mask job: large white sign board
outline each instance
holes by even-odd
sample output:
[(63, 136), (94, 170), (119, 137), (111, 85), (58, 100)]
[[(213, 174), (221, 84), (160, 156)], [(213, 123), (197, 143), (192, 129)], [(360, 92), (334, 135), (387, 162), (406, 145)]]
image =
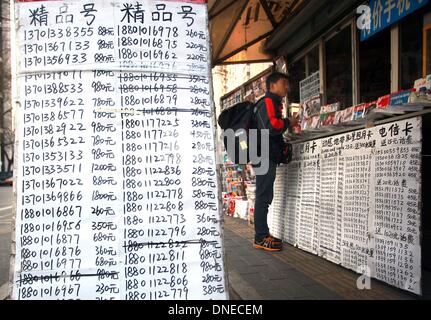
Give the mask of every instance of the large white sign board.
[(18, 79), (20, 108), (17, 112), (17, 168), (16, 253), (13, 288), (13, 299), (168, 299), (172, 300), (197, 299), (225, 299), (227, 294), (224, 272), (217, 177), (215, 160), (211, 86), (207, 5), (199, 1), (126, 1), (82, 0), (21, 2), (16, 4), (19, 53)]
[(392, 285), (417, 294), (421, 294), (421, 248), (420, 244), (421, 206), (421, 164), (422, 142), (422, 118), (413, 118), (371, 128), (294, 145), (293, 161), (286, 168), (279, 168), (276, 189), (285, 184), (284, 194), (277, 196), (284, 201), (276, 202), (272, 209), (273, 221), (279, 222), (278, 226), (272, 223), (271, 229), (277, 232), (283, 231), (285, 241), (357, 272), (374, 277)]

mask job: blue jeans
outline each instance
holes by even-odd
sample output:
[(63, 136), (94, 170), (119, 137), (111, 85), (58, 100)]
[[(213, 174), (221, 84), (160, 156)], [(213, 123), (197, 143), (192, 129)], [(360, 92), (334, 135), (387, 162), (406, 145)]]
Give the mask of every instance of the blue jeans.
[(256, 175), (256, 186), (255, 209), (254, 213), (255, 235), (255, 241), (261, 241), (262, 239), (270, 234), (267, 221), (268, 210), (273, 200), (274, 196), (274, 184), (276, 176), (276, 172), (277, 164), (271, 160), (269, 163), (269, 168), (267, 174), (263, 175)]

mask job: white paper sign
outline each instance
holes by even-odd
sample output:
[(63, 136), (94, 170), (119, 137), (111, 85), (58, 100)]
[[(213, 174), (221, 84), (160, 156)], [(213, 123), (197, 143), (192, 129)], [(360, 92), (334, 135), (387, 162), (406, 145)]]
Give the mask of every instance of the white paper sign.
[(18, 165), (15, 275), (13, 293), (13, 299), (167, 299), (172, 300), (225, 299), (227, 295), (224, 273), (217, 176), (215, 162), (212, 108), (207, 5), (181, 1), (94, 1), (44, 1), (16, 3), (18, 20), (20, 108), (17, 113)]
[(318, 97), (319, 97), (320, 93), (320, 72), (318, 71), (300, 82), (300, 102), (302, 103), (313, 98)]
[(373, 128), (356, 131), (294, 145), (293, 161), (288, 165), (287, 177), (284, 183), (286, 187), (286, 203), (275, 202), (273, 212), (284, 212), (284, 219), (277, 219), (285, 224), (272, 227), (284, 230), (284, 240), (305, 250), (360, 273), (365, 272), (378, 279), (397, 287), (421, 295), (421, 267), (420, 226), (422, 127), (421, 117), (381, 125)]

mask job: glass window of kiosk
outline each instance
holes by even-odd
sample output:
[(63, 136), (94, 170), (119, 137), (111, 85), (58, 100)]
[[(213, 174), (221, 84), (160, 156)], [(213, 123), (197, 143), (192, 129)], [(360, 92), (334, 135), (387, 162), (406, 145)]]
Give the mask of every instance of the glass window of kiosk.
[[(389, 93), (391, 89), (391, 32), (389, 27), (364, 41), (360, 41), (359, 46), (360, 85), (360, 102), (371, 102), (376, 100), (380, 97)], [(359, 40), (360, 35), (358, 35)]]
[(289, 90), (288, 97), (289, 103), (300, 103), (300, 99), (299, 82), (306, 78), (306, 68), (305, 57), (303, 57), (288, 66), (289, 81)]
[(424, 53), (423, 60), (424, 58), (423, 65), (423, 76), (431, 74), (431, 24), (424, 26)]
[(307, 77), (315, 73), (320, 70), (319, 55), (319, 46), (316, 46), (310, 51), (308, 53), (306, 57), (307, 57), (307, 68), (308, 74), (307, 72)]
[(311, 75), (320, 70), (319, 55), (319, 46), (316, 46), (301, 58), (289, 66), (288, 72), (289, 76), (289, 103), (300, 103), (300, 92), (299, 88), (300, 82)]
[(353, 102), (352, 93), (352, 50), (351, 27), (349, 26), (339, 32), (325, 43), (326, 77), (326, 87), (327, 103), (329, 104), (339, 102), (343, 108), (351, 107)]
[(422, 77), (422, 59), (423, 15), (415, 14), (411, 14), (403, 19), (399, 24), (400, 28), (400, 86), (402, 90), (413, 88), (415, 80), (416, 80)]

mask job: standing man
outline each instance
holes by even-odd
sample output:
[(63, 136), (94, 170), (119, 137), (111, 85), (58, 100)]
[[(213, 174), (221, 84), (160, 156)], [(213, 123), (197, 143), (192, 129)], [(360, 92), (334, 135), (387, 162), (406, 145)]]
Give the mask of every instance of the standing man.
[[(258, 130), (269, 130), (269, 168), (267, 173), (262, 175), (256, 175), (256, 192), (254, 217), (255, 225), (255, 236), (254, 247), (268, 251), (282, 251), (282, 240), (276, 238), (270, 235), (267, 220), (268, 210), (273, 200), (274, 194), (274, 184), (276, 176), (276, 169), (278, 165), (284, 161), (284, 156), (285, 144), (283, 138), (283, 134), (288, 128), (296, 125), (298, 121), (294, 118), (282, 119), (283, 109), (282, 99), (287, 96), (288, 87), (287, 75), (279, 72), (274, 72), (267, 78), (266, 85), (267, 92), (264, 99), (260, 100), (257, 104), (255, 111), (255, 119)], [(268, 141), (260, 141), (260, 143), (268, 143)]]

